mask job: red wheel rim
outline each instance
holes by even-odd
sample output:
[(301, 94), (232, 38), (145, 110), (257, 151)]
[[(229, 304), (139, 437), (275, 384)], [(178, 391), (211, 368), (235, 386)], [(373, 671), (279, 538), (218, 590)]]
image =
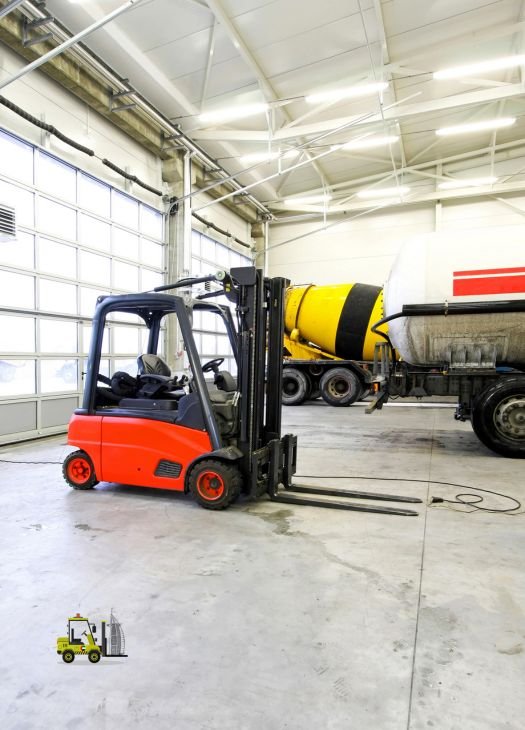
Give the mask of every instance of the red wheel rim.
[(213, 471), (207, 471), (199, 475), (197, 482), (197, 491), (202, 498), (208, 501), (215, 501), (219, 499), (223, 496), (225, 489), (224, 479), (217, 473)]
[(86, 459), (82, 457), (76, 457), (70, 461), (67, 467), (67, 474), (69, 479), (77, 484), (84, 484), (90, 479), (92, 472), (92, 468), (90, 462)]

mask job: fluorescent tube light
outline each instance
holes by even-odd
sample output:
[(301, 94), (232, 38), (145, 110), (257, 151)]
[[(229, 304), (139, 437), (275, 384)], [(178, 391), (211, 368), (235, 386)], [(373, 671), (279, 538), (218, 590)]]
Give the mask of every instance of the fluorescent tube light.
[(245, 118), (266, 112), (268, 109), (268, 104), (264, 103), (259, 103), (242, 106), (233, 106), (203, 113), (198, 116), (199, 120), (204, 123), (211, 124), (220, 123)]
[(473, 133), (497, 129), (507, 127), (512, 125), (516, 122), (516, 118), (512, 117), (502, 117), (502, 118), (469, 123), (437, 129), (435, 133), (439, 136), (447, 136), (457, 134)]
[(492, 176), (467, 179), (459, 179), (449, 180), (439, 183), (438, 187), (441, 189), (455, 189), (474, 186), (478, 186), (491, 185), (497, 182), (499, 178)]
[(296, 150), (290, 150), (283, 154), (278, 151), (268, 151), (264, 152), (252, 153), (241, 156), (240, 161), (244, 164), (256, 164), (254, 163), (277, 160), (279, 157), (284, 160), (295, 158), (299, 155), (300, 151)]
[(364, 199), (374, 199), (388, 197), (401, 197), (410, 192), (410, 188), (407, 186), (395, 186), (397, 187), (385, 188), (371, 188), (362, 190), (357, 193), (357, 197)]
[(333, 198), (329, 195), (325, 194), (320, 194), (322, 195), (317, 195), (305, 197), (295, 197), (289, 198), (284, 200), (284, 205), (292, 207), (295, 205), (322, 204), (327, 203)]
[(488, 72), (512, 68), (523, 65), (525, 65), (525, 55), (515, 55), (511, 56), (493, 59), (467, 65), (454, 67), (443, 69), (433, 73), (433, 78), (437, 80), (471, 77), (476, 77)]
[(376, 82), (378, 83), (365, 84), (344, 88), (329, 90), (312, 94), (305, 97), (305, 101), (310, 104), (315, 104), (329, 102), (335, 102), (346, 99), (355, 98), (372, 95), (385, 90), (388, 86), (388, 82)]
[(377, 147), (385, 146), (397, 142), (400, 137), (393, 135), (392, 136), (374, 137), (369, 137), (350, 141), (341, 145), (336, 145), (331, 149), (335, 150), (339, 149), (346, 150), (352, 150), (371, 149)]

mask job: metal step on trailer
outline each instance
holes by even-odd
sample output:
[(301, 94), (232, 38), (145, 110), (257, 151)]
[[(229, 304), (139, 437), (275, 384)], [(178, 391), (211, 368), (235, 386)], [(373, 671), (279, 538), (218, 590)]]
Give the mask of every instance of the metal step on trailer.
[(317, 487), (306, 485), (291, 484), (290, 486), (270, 492), (270, 499), (275, 502), (363, 512), (402, 516), (418, 516), (418, 512), (408, 509), (375, 505), (361, 504), (354, 502), (319, 499), (300, 496), (303, 494), (327, 497), (339, 497), (345, 499), (354, 499), (371, 500), (417, 504), (422, 504), (422, 500), (414, 497), (350, 490)]

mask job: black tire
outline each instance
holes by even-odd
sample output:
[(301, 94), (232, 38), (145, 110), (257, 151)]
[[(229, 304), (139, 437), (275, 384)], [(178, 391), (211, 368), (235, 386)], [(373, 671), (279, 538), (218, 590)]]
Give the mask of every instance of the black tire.
[(282, 404), (289, 406), (300, 405), (308, 398), (311, 390), (311, 385), (308, 375), (296, 368), (286, 366), (283, 370), (282, 391)]
[(89, 455), (80, 449), (68, 455), (64, 461), (62, 468), (63, 476), (68, 485), (73, 488), (79, 490), (85, 490), (92, 489), (98, 482), (93, 463)]
[(91, 650), (88, 654), (88, 658), (90, 662), (95, 664), (99, 662), (101, 657), (100, 652), (96, 650)]
[(73, 651), (72, 650), (66, 649), (62, 654), (62, 658), (65, 663), (71, 663), (74, 661), (75, 655)]
[(330, 405), (338, 407), (343, 406), (348, 406), (355, 402), (360, 397), (361, 391), (361, 384), (358, 378), (351, 370), (341, 367), (328, 369), (320, 379), (320, 388), (322, 398)]
[(188, 478), (189, 490), (196, 501), (204, 508), (214, 510), (221, 510), (226, 508), (239, 497), (242, 485), (242, 476), (237, 466), (213, 459), (208, 459), (200, 462), (192, 468)]
[(479, 439), (490, 449), (504, 456), (514, 458), (525, 458), (525, 376), (521, 375), (508, 377), (492, 384), (476, 398), (471, 419), (473, 429)]

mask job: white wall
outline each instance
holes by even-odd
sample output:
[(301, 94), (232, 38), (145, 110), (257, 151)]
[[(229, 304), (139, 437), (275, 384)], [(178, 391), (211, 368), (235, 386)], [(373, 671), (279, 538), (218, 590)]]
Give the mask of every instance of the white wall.
[(278, 246), (285, 241), (305, 234), (323, 225), (320, 221), (270, 226), (268, 269), (270, 276), (281, 276), (291, 279), (294, 284), (307, 283), (328, 284), (332, 283), (355, 282), (383, 285), (396, 254), (404, 240), (415, 234), (434, 230), (435, 213), (432, 206), (422, 206), (403, 212), (393, 210), (366, 215), (351, 221), (345, 221), (324, 231), (301, 238), (295, 242)]
[[(162, 190), (161, 164), (160, 159), (142, 147), (130, 137), (40, 71), (36, 70), (7, 86), (0, 92), (8, 99), (35, 117), (55, 126), (59, 131), (95, 151), (98, 158), (106, 158), (123, 169), (129, 168), (129, 172), (153, 187)], [(99, 159), (90, 157), (61, 142), (55, 137), (47, 134), (0, 104), (0, 123), (1, 127), (45, 148), (50, 152), (125, 191), (126, 183), (123, 178), (102, 164)], [(5, 79), (26, 65), (26, 61), (4, 46), (0, 44), (0, 62), (1, 78)], [(134, 184), (128, 192), (161, 210), (161, 201), (159, 197), (148, 192)]]
[[(498, 227), (494, 247), (507, 226), (510, 238), (522, 234), (525, 260), (525, 194), (505, 194), (506, 203), (489, 197), (442, 202), (441, 207), (433, 203), (399, 207), (366, 214), (352, 220), (345, 221), (323, 232), (304, 235), (324, 225), (319, 219), (308, 222), (270, 225), (270, 245), (268, 255), (268, 268), (270, 276), (284, 276), (296, 284), (305, 283), (327, 284), (331, 283), (358, 282), (382, 285), (403, 242), (417, 234), (440, 230), (464, 230), (480, 228)], [(304, 236), (291, 243), (283, 243), (298, 236)]]

